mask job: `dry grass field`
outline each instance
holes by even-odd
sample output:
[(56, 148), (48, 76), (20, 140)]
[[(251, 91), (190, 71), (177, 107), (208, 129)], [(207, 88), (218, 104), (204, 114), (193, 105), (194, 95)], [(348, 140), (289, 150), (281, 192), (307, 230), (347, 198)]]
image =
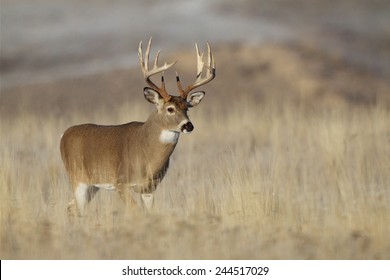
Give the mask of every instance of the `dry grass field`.
[[(79, 123), (117, 124), (135, 120), (145, 120), (153, 108), (142, 96), (143, 81), (139, 69), (121, 71), (3, 90), (0, 97), (0, 212), (0, 259), (390, 259), (390, 112), (389, 81), (379, 75), (349, 64), (336, 55), (327, 55), (309, 46), (270, 44), (256, 47), (230, 46), (214, 46), (217, 63), (217, 79), (205, 87), (207, 94), (201, 105), (189, 113), (196, 130), (190, 135), (182, 135), (172, 157), (169, 171), (156, 192), (154, 210), (150, 213), (125, 213), (124, 206), (115, 192), (101, 191), (88, 207), (86, 217), (69, 219), (65, 210), (72, 195), (60, 157), (59, 148), (60, 136), (67, 127)], [(193, 52), (174, 53), (179, 62), (176, 66), (188, 81), (195, 70)], [(168, 76), (169, 86), (174, 90), (173, 76)]]

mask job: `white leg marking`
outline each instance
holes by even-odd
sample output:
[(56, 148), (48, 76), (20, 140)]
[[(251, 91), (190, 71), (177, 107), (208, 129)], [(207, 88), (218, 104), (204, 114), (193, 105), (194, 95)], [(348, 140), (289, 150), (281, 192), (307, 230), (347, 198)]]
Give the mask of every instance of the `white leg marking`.
[(85, 208), (88, 197), (88, 191), (90, 186), (84, 183), (79, 183), (76, 189), (75, 193), (75, 197), (77, 204), (78, 207), (81, 212), (83, 212)]
[(151, 210), (153, 205), (154, 199), (154, 194), (150, 193), (152, 194), (141, 194), (142, 200), (144, 204), (147, 209), (147, 210)]

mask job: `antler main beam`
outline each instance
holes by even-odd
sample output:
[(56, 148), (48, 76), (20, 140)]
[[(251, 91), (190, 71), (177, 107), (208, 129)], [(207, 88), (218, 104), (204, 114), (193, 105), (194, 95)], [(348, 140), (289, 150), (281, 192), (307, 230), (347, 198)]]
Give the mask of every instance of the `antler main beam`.
[[(139, 45), (138, 54), (140, 61), (142, 72), (143, 70), (145, 80), (149, 86), (158, 92), (165, 101), (169, 101), (171, 97), (165, 89), (164, 77), (163, 72), (168, 69), (172, 67), (176, 62), (168, 64), (165, 62), (163, 66), (158, 66), (158, 61), (161, 50), (157, 52), (152, 69), (149, 69), (149, 57), (152, 39), (150, 38), (145, 52), (145, 56), (143, 56), (142, 47), (142, 40)], [(161, 88), (151, 81), (150, 77), (158, 73), (162, 73), (162, 83)]]
[[(176, 78), (180, 96), (184, 98), (187, 98), (189, 92), (190, 92), (196, 88), (201, 86), (209, 82), (215, 78), (215, 74), (216, 70), (215, 61), (213, 56), (211, 50), (209, 43), (207, 41), (207, 63), (206, 68), (203, 59), (204, 53), (200, 53), (197, 44), (195, 44), (197, 57), (197, 73), (195, 82), (193, 84), (189, 85), (184, 89), (182, 87), (178, 73), (176, 71)], [(206, 69), (204, 78), (201, 76), (205, 67)]]

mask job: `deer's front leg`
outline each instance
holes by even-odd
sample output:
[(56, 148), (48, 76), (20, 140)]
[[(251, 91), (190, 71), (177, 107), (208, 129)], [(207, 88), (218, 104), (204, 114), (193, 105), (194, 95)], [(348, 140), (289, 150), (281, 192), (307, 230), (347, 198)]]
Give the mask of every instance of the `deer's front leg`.
[(154, 193), (143, 193), (142, 195), (141, 193), (142, 203), (143, 201), (143, 206), (149, 211), (151, 211), (152, 208), (154, 203)]
[(127, 187), (119, 187), (118, 186), (117, 191), (121, 200), (125, 203), (126, 207), (126, 208), (131, 209), (133, 210), (137, 208), (137, 204), (136, 200), (135, 200), (131, 190)]

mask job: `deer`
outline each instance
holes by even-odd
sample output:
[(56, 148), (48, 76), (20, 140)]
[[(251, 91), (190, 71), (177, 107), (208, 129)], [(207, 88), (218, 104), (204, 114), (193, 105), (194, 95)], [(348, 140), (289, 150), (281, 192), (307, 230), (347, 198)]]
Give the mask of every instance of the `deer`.
[[(205, 95), (205, 91), (194, 91), (195, 89), (208, 83), (216, 77), (216, 67), (209, 43), (207, 41), (207, 63), (203, 60), (204, 54), (200, 52), (196, 43), (197, 69), (195, 82), (185, 87), (182, 86), (178, 73), (176, 71), (176, 81), (179, 95), (172, 95), (167, 92), (164, 79), (164, 72), (172, 67), (177, 61), (169, 64), (165, 63), (160, 67), (158, 62), (161, 50), (157, 51), (152, 68), (149, 67), (149, 60), (152, 38), (150, 38), (145, 53), (143, 53), (141, 40), (138, 49), (138, 54), (143, 75), (147, 85), (143, 90), (145, 99), (156, 106), (156, 110), (152, 112), (145, 122), (135, 121), (119, 125), (80, 124), (68, 128), (61, 137), (60, 146), (61, 155), (73, 192), (73, 197), (68, 207), (68, 213), (78, 213), (81, 217), (85, 212), (86, 206), (100, 189), (115, 190), (129, 208), (139, 208), (140, 202), (142, 208), (151, 209), (154, 201), (154, 192), (168, 171), (170, 158), (177, 144), (181, 133), (190, 133), (194, 130), (194, 126), (188, 116), (188, 110), (198, 105)], [(161, 87), (157, 86), (150, 77), (161, 74)]]

